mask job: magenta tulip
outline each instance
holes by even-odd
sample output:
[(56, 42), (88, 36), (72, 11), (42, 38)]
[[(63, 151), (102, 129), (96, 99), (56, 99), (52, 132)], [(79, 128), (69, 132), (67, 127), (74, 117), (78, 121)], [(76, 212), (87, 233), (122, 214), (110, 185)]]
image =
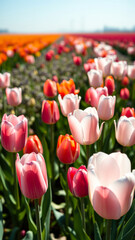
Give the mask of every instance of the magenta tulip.
[(77, 197), (84, 197), (88, 195), (88, 185), (87, 170), (85, 166), (81, 166), (79, 169), (73, 168), (75, 167), (70, 167), (68, 170), (67, 175), (67, 179), (69, 188), (72, 194)]
[(37, 154), (33, 152), (29, 154), (24, 154), (20, 160), (19, 155), (20, 154), (17, 154), (16, 165), (16, 170), (20, 188), (22, 192), (23, 195), (28, 198), (34, 200), (32, 199), (37, 199), (41, 198), (43, 194), (47, 191), (48, 187), (48, 183), (46, 167), (45, 161), (43, 157), (40, 153)]
[(6, 115), (8, 114), (4, 114), (3, 119), (2, 117), (1, 130), (1, 143), (4, 149), (5, 148), (7, 151), (12, 152), (18, 152), (22, 150), (23, 149), (27, 139), (28, 126), (27, 125), (27, 119), (22, 115), (18, 116), (18, 117), (12, 114), (8, 116)]
[(118, 219), (122, 216), (127, 213), (131, 206), (133, 200), (135, 183), (135, 171), (131, 172), (131, 164), (129, 159), (126, 154), (122, 154), (121, 152), (115, 152), (108, 155), (108, 154), (102, 152), (98, 152), (90, 157), (88, 164), (88, 183), (89, 197), (92, 205), (95, 211), (102, 217), (106, 219)]

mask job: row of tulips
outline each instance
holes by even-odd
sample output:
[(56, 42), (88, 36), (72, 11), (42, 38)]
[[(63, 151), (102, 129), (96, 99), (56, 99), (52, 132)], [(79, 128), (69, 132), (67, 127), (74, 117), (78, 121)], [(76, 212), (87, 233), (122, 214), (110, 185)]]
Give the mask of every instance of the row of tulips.
[[(134, 116), (134, 109), (129, 107), (122, 110), (122, 116), (115, 118), (115, 108), (117, 107), (119, 113), (117, 98), (117, 90), (123, 78), (128, 73), (125, 69), (126, 63), (120, 62), (117, 68), (121, 75), (109, 71), (105, 77), (103, 67), (88, 71), (88, 80), (90, 87), (87, 91), (85, 96), (79, 96), (79, 89), (76, 89), (73, 79), (59, 83), (56, 77), (52, 80), (46, 80), (43, 87), (43, 91), (46, 98), (53, 98), (51, 99), (44, 99), (42, 103), (40, 118), (36, 118), (38, 124), (35, 128), (37, 135), (27, 137), (30, 132), (27, 118), (23, 115), (4, 114), (2, 118), (1, 127), (2, 158), (3, 152), (7, 158), (13, 153), (13, 159), (12, 164), (4, 159), (4, 164), (12, 170), (13, 178), (9, 172), (8, 173), (14, 182), (7, 180), (4, 172), (5, 168), (1, 170), (1, 177), (3, 188), (5, 192), (4, 197), (7, 202), (6, 206), (11, 215), (17, 218), (13, 225), (20, 228), (15, 228), (10, 237), (12, 239), (19, 239), (19, 229), (23, 227), (28, 232), (23, 231), (24, 239), (49, 239), (49, 233), (50, 225), (55, 223), (50, 222), (51, 214), (55, 217), (61, 228), (61, 235), (64, 234), (69, 239), (104, 239), (106, 234), (106, 239), (120, 239), (133, 238), (134, 234), (134, 202), (132, 206), (134, 196), (135, 176), (135, 172), (131, 167), (131, 163), (127, 154), (121, 152), (122, 147), (131, 147), (135, 145)], [(64, 208), (60, 202), (60, 207), (52, 201), (52, 192), (54, 198), (58, 197), (55, 190), (59, 188), (60, 200), (65, 198)], [(96, 65), (96, 61), (108, 63), (108, 60), (104, 57), (93, 61)], [(84, 97), (86, 101), (84, 110), (79, 108)], [(86, 49), (92, 46), (87, 43), (87, 47), (83, 45), (83, 50), (81, 54), (86, 54)], [(63, 53), (63, 43), (56, 48)], [(113, 59), (109, 68), (118, 63)], [(101, 72), (101, 82), (96, 75)], [(11, 202), (10, 194), (5, 195), (8, 190), (13, 197)], [(35, 210), (32, 212), (33, 206), (33, 199), (35, 203)], [(76, 47), (76, 51), (80, 51), (81, 47)], [(21, 191), (21, 193), (18, 188), (17, 177)], [(10, 208), (14, 201), (14, 210)], [(18, 99), (12, 92), (13, 98)], [(75, 63), (76, 68), (81, 65)], [(123, 72), (118, 69), (122, 66)], [(7, 181), (9, 188), (5, 187)], [(58, 99), (55, 98), (59, 92)], [(110, 147), (112, 141), (114, 146)], [(33, 220), (36, 219), (36, 226)], [(87, 103), (92, 106), (87, 107)], [(62, 196), (60, 192), (63, 188)], [(114, 120), (115, 132), (113, 127)], [(28, 225), (23, 221), (27, 221)]]

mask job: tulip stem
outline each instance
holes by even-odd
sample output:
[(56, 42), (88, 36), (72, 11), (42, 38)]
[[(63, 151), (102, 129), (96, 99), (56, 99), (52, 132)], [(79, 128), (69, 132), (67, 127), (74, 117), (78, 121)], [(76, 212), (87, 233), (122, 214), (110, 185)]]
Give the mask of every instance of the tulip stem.
[(19, 192), (18, 183), (16, 171), (15, 164), (16, 157), (16, 153), (13, 153), (13, 169), (14, 183), (14, 192), (15, 190), (14, 194), (16, 202), (17, 208), (18, 211), (20, 208), (20, 203)]
[(51, 142), (50, 151), (50, 159), (52, 163), (51, 166), (52, 164), (52, 179), (54, 184), (54, 177), (55, 179), (54, 172), (54, 124), (51, 124), (50, 128), (51, 126), (51, 137), (50, 144)]
[(106, 240), (111, 240), (111, 224), (112, 220), (108, 219), (106, 221)]
[(84, 202), (84, 198), (82, 198), (84, 197), (80, 198), (81, 203), (81, 207), (82, 221), (84, 230), (86, 231), (86, 227), (85, 218), (85, 209)]
[(34, 200), (35, 206), (36, 219), (37, 231), (37, 238), (38, 240), (42, 240), (41, 235), (41, 223), (39, 215), (39, 206), (38, 199), (36, 199)]
[[(69, 203), (69, 199), (68, 188), (68, 184), (66, 184), (66, 207), (65, 220), (67, 228), (68, 228), (69, 222), (69, 216), (68, 211)], [(66, 165), (66, 175), (67, 177), (68, 167), (69, 167), (67, 163)]]
[(86, 145), (86, 150), (87, 162), (89, 160), (90, 154), (90, 145)]
[(2, 93), (3, 103), (3, 115), (5, 112), (5, 89), (2, 89)]

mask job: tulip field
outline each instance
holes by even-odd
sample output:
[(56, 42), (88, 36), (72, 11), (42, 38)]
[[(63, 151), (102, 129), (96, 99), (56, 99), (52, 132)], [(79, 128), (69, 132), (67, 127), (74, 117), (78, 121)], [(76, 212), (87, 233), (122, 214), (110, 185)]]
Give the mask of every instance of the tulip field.
[(0, 240), (108, 240), (127, 240), (135, 239), (135, 199), (134, 195), (135, 187), (135, 34), (126, 33), (108, 34), (81, 34), (21, 35), (0, 34), (0, 116), (1, 120), (0, 147)]

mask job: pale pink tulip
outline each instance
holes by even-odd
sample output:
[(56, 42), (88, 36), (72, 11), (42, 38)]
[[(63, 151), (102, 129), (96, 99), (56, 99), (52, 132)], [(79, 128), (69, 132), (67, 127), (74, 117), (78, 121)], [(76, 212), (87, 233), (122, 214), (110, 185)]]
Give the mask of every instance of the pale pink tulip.
[(17, 105), (21, 104), (22, 100), (22, 89), (20, 88), (6, 88), (6, 95), (8, 104), (12, 106), (19, 106)]
[(79, 108), (79, 104), (80, 104), (81, 97), (77, 95), (75, 95), (71, 93), (72, 94), (68, 94), (63, 97), (63, 100), (60, 94), (59, 93), (58, 98), (60, 105), (61, 111), (64, 116), (66, 116), (71, 112), (73, 113), (74, 110)]
[(133, 199), (135, 183), (135, 176), (134, 172), (135, 171), (131, 172), (131, 164), (129, 159), (126, 154), (119, 152), (115, 152), (108, 155), (108, 154), (102, 152), (98, 152), (90, 157), (88, 164), (88, 185), (89, 197), (92, 205), (95, 211), (102, 217), (106, 219), (118, 219), (122, 216), (127, 213), (131, 206)]
[(101, 134), (103, 123), (102, 124), (99, 130), (99, 119), (97, 111), (94, 107), (89, 107), (84, 110), (85, 111), (78, 109), (73, 112), (73, 115), (71, 112), (68, 116), (68, 121), (71, 132), (76, 142), (77, 142), (83, 145), (87, 145), (92, 144), (98, 140)]
[(118, 142), (120, 144), (124, 146), (131, 146), (135, 144), (135, 118), (133, 117), (129, 117), (129, 118), (125, 116), (121, 116), (119, 120), (118, 121), (117, 125), (116, 127), (116, 123), (114, 120), (115, 128), (115, 135)]
[(85, 97), (85, 101), (93, 107), (96, 107), (97, 108), (100, 96), (103, 95), (108, 96), (108, 91), (107, 87), (103, 87), (105, 88), (101, 87), (97, 88), (96, 89), (92, 87), (90, 87), (86, 92)]
[(17, 152), (21, 151), (24, 147), (27, 139), (28, 128), (27, 123), (27, 119), (22, 115), (18, 116), (18, 117), (12, 114), (8, 116), (6, 115), (8, 114), (4, 114), (3, 119), (2, 117), (1, 130), (1, 143), (4, 149), (5, 148), (7, 151), (12, 152)]
[(101, 87), (101, 86), (103, 82), (103, 78), (102, 71), (100, 70), (91, 69), (88, 73), (87, 71), (88, 77), (88, 78), (90, 86), (95, 87), (93, 88)]
[(120, 80), (127, 74), (127, 62), (125, 61), (120, 61), (118, 62), (112, 62), (111, 69), (111, 74), (116, 78)]
[(112, 62), (112, 60), (107, 57), (101, 58), (103, 57), (98, 57), (100, 58), (95, 58), (94, 61), (95, 61), (96, 67), (97, 70), (101, 70), (103, 74), (103, 77), (105, 77), (109, 75), (110, 75), (110, 71)]
[(37, 153), (33, 152), (29, 154), (24, 154), (20, 160), (19, 155), (20, 154), (17, 154), (16, 165), (16, 170), (20, 188), (24, 196), (30, 199), (37, 199), (41, 198), (43, 194), (47, 191), (48, 187), (48, 183), (46, 167), (45, 161), (41, 153), (35, 154)]
[(10, 73), (6, 72), (3, 74), (0, 73), (0, 88), (2, 88), (2, 89), (10, 86)]
[(98, 115), (101, 120), (107, 120), (111, 119), (114, 115), (115, 104), (116, 100), (116, 96), (106, 96), (102, 95), (99, 100), (97, 109)]
[(130, 79), (135, 80), (135, 65), (128, 65), (128, 67), (127, 74)]

